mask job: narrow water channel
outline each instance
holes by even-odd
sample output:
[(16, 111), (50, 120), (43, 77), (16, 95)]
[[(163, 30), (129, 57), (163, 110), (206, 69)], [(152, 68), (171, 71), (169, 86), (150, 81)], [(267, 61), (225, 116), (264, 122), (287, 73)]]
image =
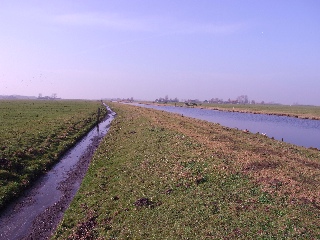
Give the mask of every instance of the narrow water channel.
[(297, 118), (281, 116), (261, 114), (257, 114), (233, 112), (222, 111), (205, 109), (185, 107), (162, 106), (139, 104), (134, 105), (181, 114), (186, 116), (220, 124), (224, 126), (245, 130), (246, 129), (253, 133), (257, 133), (257, 132), (265, 134), (269, 137), (274, 137), (276, 140), (283, 141), (300, 146), (308, 147), (312, 147), (320, 149), (320, 120), (301, 119)]
[(114, 119), (115, 113), (111, 109), (107, 107), (109, 113), (105, 120), (100, 123), (93, 129), (80, 141), (70, 150), (66, 153), (58, 163), (54, 166), (52, 170), (39, 179), (32, 188), (16, 201), (7, 207), (0, 217), (0, 239), (47, 239), (52, 233), (61, 219), (65, 211), (79, 188), (93, 154), (102, 138), (105, 136), (109, 129), (111, 121)]

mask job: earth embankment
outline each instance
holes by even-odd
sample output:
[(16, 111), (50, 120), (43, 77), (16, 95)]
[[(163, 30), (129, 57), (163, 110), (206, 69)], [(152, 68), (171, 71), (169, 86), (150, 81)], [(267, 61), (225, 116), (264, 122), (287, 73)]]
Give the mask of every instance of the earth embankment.
[(121, 104), (109, 103), (118, 114), (107, 136), (100, 145), (79, 191), (55, 234), (54, 239), (82, 239), (86, 238), (107, 239), (117, 238), (146, 239), (206, 239), (210, 238), (217, 239), (298, 238), (315, 239), (320, 236), (319, 214), (320, 210), (320, 155), (319, 151), (300, 147), (267, 138), (259, 134), (252, 134), (203, 121), (155, 110)]

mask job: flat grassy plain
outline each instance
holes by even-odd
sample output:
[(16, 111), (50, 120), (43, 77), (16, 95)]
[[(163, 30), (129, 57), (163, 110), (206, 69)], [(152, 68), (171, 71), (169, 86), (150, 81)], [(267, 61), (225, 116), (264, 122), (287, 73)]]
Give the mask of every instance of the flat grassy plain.
[(108, 103), (117, 114), (108, 133), (97, 150), (81, 186), (52, 239), (320, 239), (320, 152), (273, 140), (259, 134), (252, 134), (211, 123), (161, 111), (128, 105), (113, 103)]
[[(205, 108), (214, 110), (227, 111), (233, 111), (247, 113), (264, 114), (284, 116), (297, 117), (296, 118), (320, 120), (320, 106), (295, 105), (289, 106), (291, 105), (284, 105), (252, 104), (218, 104), (202, 103), (202, 104), (194, 107)], [(159, 105), (187, 106), (183, 103), (176, 103), (160, 104), (156, 103)], [(143, 102), (148, 104), (152, 104), (154, 103), (148, 102)]]
[(0, 100), (0, 209), (10, 200), (20, 194), (22, 190), (29, 186), (31, 182), (57, 162), (60, 156), (95, 125), (97, 120), (97, 109), (101, 108), (101, 119), (105, 115), (105, 111), (100, 102), (86, 101), (10, 101)]

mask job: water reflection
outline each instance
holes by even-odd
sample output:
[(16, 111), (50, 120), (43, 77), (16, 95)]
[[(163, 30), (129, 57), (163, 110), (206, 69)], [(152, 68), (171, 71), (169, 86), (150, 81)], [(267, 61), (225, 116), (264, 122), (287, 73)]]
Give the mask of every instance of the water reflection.
[[(98, 146), (95, 140), (99, 142), (108, 131), (112, 120), (114, 119), (115, 113), (111, 112), (110, 108), (106, 106), (110, 116), (98, 124), (96, 129), (93, 129), (62, 157), (59, 161), (47, 174), (43, 176), (35, 183), (33, 187), (28, 190), (25, 195), (18, 199), (10, 205), (2, 213), (0, 217), (0, 239), (23, 239), (26, 234), (31, 231), (35, 218), (48, 208), (55, 205), (64, 196), (63, 187), (64, 189), (63, 181), (68, 177), (70, 173), (76, 169), (76, 165), (86, 153), (93, 154), (93, 150)], [(81, 183), (81, 179), (78, 179), (71, 185), (72, 189), (72, 194), (68, 197), (68, 201), (71, 201), (76, 192), (79, 188)], [(55, 216), (51, 216), (53, 220), (62, 216), (58, 211)], [(18, 209), (23, 205), (23, 211)]]
[(283, 139), (286, 142), (305, 147), (315, 147), (320, 149), (320, 121), (318, 120), (301, 119), (292, 117), (279, 116), (262, 114), (257, 114), (221, 111), (204, 109), (168, 106), (158, 106), (139, 104), (135, 105), (176, 113), (182, 114), (185, 116), (191, 117), (217, 123), (232, 128), (247, 129), (251, 132), (256, 133), (263, 133), (280, 141)]

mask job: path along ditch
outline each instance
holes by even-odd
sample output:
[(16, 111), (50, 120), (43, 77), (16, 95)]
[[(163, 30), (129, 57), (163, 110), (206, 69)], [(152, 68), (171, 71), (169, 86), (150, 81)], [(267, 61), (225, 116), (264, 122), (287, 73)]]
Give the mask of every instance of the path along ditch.
[(68, 207), (75, 194), (78, 190), (89, 165), (91, 159), (100, 142), (109, 130), (110, 124), (114, 118), (115, 114), (110, 108), (105, 105), (108, 111), (106, 118), (93, 129), (88, 134), (63, 156), (59, 162), (47, 173), (43, 176), (22, 196), (6, 208), (2, 213), (0, 217), (0, 240), (11, 239), (45, 239), (49, 238), (56, 228), (63, 216), (64, 212)]
[(185, 116), (217, 123), (227, 127), (236, 128), (254, 133), (260, 133), (280, 141), (283, 141), (300, 146), (307, 147), (311, 147), (320, 149), (320, 120), (303, 119), (291, 117), (283, 116), (260, 114), (233, 112), (196, 108), (186, 107), (163, 106), (140, 104), (133, 104), (133, 105), (181, 114)]

